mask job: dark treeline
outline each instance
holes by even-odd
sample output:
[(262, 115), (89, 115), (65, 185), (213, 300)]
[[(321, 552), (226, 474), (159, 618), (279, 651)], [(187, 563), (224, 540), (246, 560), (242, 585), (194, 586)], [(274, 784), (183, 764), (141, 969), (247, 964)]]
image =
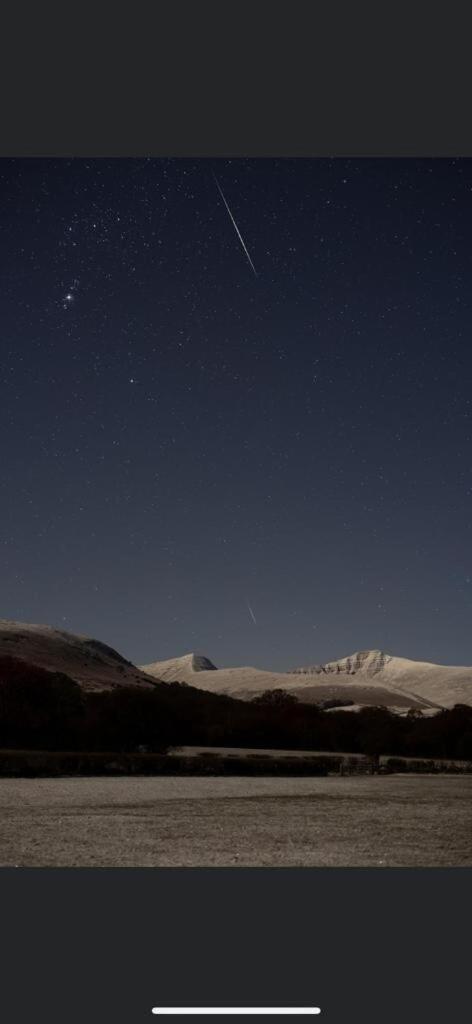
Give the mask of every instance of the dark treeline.
[(0, 659), (0, 748), (63, 751), (114, 751), (129, 752), (145, 749), (151, 752), (160, 752), (172, 746), (189, 745), (237, 746), (361, 753), (371, 756), (386, 754), (403, 756), (472, 759), (472, 707), (460, 705), (431, 717), (423, 717), (416, 712), (400, 717), (383, 708), (366, 708), (358, 712), (321, 710), (319, 706), (302, 704), (282, 693), (272, 693), (247, 702), (198, 690), (180, 683), (158, 683), (149, 690), (123, 687), (110, 691), (86, 693), (69, 677), (29, 666), (14, 659)]

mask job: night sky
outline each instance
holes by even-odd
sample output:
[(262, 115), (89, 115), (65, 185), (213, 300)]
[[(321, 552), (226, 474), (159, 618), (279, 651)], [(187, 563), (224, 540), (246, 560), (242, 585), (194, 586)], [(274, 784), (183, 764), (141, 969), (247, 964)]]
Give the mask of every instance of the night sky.
[[(138, 663), (199, 651), (219, 665), (248, 664), (281, 669), (338, 657), (366, 647), (444, 663), (472, 664), (471, 428), (472, 164), (471, 160), (303, 160), (299, 159), (171, 160), (4, 160), (0, 162), (1, 369), (0, 410), (2, 465), (0, 558), (1, 616), (94, 635)], [(219, 190), (223, 193), (249, 253), (249, 260)]]

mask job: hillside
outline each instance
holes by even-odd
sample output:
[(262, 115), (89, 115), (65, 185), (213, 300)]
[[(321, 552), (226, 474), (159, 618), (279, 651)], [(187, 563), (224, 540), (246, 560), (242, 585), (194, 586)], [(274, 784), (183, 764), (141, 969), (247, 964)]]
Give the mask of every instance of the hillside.
[(149, 689), (152, 685), (151, 681), (144, 673), (114, 650), (98, 640), (55, 629), (45, 625), (29, 624), (0, 619), (0, 659), (6, 657), (21, 661), (35, 667), (62, 674), (79, 684), (82, 689), (95, 691), (112, 689), (122, 686), (137, 686)]

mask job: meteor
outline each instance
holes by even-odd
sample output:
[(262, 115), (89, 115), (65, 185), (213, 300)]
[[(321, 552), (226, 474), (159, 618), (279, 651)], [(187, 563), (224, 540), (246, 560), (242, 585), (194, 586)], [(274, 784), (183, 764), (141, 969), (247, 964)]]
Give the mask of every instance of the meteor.
[(257, 621), (253, 611), (248, 601), (246, 601), (247, 606), (252, 619), (255, 625), (257, 626)]
[(215, 182), (219, 191), (232, 222), (238, 237), (254, 274), (257, 278), (257, 273), (250, 255), (229, 206), (215, 174), (214, 176)]

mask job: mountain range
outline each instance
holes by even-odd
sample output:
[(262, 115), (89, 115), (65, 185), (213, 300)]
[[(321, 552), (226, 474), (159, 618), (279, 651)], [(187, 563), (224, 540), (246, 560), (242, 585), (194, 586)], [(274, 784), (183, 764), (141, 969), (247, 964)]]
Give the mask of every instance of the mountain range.
[(180, 682), (209, 693), (222, 694), (247, 701), (270, 690), (283, 690), (304, 703), (348, 702), (351, 711), (363, 706), (384, 706), (401, 713), (413, 708), (429, 713), (441, 707), (451, 707), (459, 703), (472, 705), (472, 667), (444, 666), (397, 657), (378, 650), (362, 651), (336, 661), (294, 669), (290, 672), (274, 672), (252, 667), (217, 668), (208, 657), (194, 653), (137, 667), (112, 648), (98, 640), (45, 626), (0, 620), (0, 665), (7, 674), (9, 664), (25, 664), (51, 672), (64, 674), (86, 691), (110, 690), (124, 686), (152, 689), (161, 683)]
[(208, 691), (225, 694), (245, 700), (251, 699), (268, 690), (281, 689), (305, 703), (317, 703), (331, 701), (352, 701), (352, 710), (365, 705), (384, 706), (400, 711), (414, 708), (425, 710), (441, 707), (451, 707), (458, 703), (472, 704), (472, 667), (442, 666), (393, 656), (377, 650), (367, 650), (325, 664), (309, 666), (282, 673), (266, 671), (252, 667), (226, 668), (218, 669), (208, 658), (193, 654), (141, 666), (143, 673), (165, 681), (179, 680)]

